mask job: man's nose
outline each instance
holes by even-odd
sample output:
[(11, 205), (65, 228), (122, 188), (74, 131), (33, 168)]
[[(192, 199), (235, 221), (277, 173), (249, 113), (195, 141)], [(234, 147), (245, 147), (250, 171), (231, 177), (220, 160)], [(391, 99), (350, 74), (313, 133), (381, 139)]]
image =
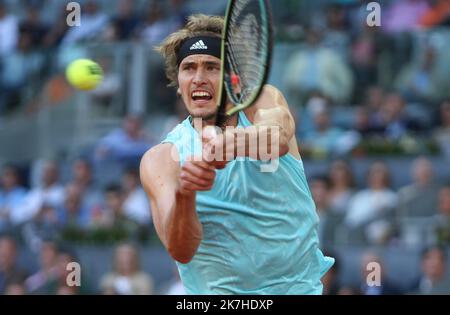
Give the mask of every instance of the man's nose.
[(204, 71), (202, 70), (204, 69), (198, 69), (195, 74), (193, 81), (193, 83), (199, 86), (204, 85), (206, 82), (206, 76)]

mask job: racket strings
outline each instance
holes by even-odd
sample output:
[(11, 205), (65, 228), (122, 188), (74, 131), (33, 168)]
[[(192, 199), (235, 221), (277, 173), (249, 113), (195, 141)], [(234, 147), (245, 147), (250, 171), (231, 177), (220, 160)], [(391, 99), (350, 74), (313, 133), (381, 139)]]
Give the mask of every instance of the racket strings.
[[(227, 60), (229, 66), (227, 78), (227, 88), (231, 94), (235, 96), (235, 102), (244, 103), (247, 99), (251, 98), (254, 90), (261, 85), (264, 78), (269, 40), (270, 35), (267, 26), (267, 22), (264, 18), (265, 14), (261, 10), (259, 1), (255, 0), (245, 0), (241, 1), (236, 1), (234, 11), (230, 18), (229, 31), (226, 38)], [(238, 75), (240, 80), (240, 87), (239, 91), (234, 91), (230, 83), (230, 78), (234, 75)]]

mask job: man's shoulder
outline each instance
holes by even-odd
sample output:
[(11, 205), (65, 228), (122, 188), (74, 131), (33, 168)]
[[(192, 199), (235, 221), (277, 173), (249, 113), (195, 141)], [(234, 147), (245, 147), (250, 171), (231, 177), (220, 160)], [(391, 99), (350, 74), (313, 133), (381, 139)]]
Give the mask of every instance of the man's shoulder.
[(284, 107), (288, 108), (287, 103), (283, 94), (278, 88), (270, 84), (265, 84), (262, 90), (260, 95), (254, 105), (249, 107), (244, 110), (244, 112), (249, 119), (252, 118), (259, 109), (269, 109), (277, 107)]
[(165, 143), (161, 143), (150, 148), (143, 156), (141, 160), (141, 165), (152, 164), (156, 162), (163, 161), (168, 161), (168, 160), (173, 154), (173, 150), (174, 144), (169, 142)]
[(146, 152), (141, 159), (140, 167), (141, 177), (144, 173), (147, 177), (151, 178), (154, 176), (158, 176), (163, 173), (172, 172), (176, 170), (179, 165), (178, 160), (179, 160), (179, 156), (175, 146), (171, 143), (162, 143), (153, 147)]
[(142, 185), (147, 194), (155, 194), (163, 187), (155, 184), (162, 181), (167, 182), (175, 182), (177, 174), (179, 170), (179, 164), (176, 160), (178, 157), (178, 152), (172, 149), (176, 147), (171, 143), (163, 143), (155, 146), (146, 152), (141, 159), (140, 168), (140, 177)]

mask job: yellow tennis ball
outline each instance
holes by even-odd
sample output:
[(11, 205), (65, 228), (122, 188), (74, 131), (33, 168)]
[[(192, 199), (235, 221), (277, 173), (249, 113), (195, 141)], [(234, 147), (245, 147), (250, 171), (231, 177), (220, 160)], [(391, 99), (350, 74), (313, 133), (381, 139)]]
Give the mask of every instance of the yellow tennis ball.
[(102, 81), (103, 77), (103, 71), (101, 67), (95, 62), (89, 59), (77, 59), (69, 64), (66, 70), (66, 77), (69, 83), (76, 88), (85, 91), (94, 89)]

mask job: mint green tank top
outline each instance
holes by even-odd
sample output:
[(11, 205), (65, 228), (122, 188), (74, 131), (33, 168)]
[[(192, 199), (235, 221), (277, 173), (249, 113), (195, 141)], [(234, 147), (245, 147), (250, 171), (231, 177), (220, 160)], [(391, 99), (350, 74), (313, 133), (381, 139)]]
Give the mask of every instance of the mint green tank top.
[[(225, 169), (217, 170), (215, 182), (211, 190), (206, 192), (197, 192), (196, 199), (198, 217), (203, 227), (203, 239), (193, 259), (187, 264), (177, 263), (181, 279), (188, 294), (261, 294), (265, 295), (284, 294), (322, 294), (321, 278), (335, 262), (333, 258), (324, 256), (319, 248), (317, 227), (319, 220), (306, 179), (302, 162), (289, 153), (279, 159), (279, 165), (275, 172), (261, 172), (260, 167), (263, 162), (247, 158), (239, 158), (228, 163)], [(182, 165), (188, 156), (201, 153), (201, 140), (189, 117), (171, 131), (163, 142), (175, 145)], [(246, 127), (252, 125), (243, 112), (239, 112), (238, 127)]]

